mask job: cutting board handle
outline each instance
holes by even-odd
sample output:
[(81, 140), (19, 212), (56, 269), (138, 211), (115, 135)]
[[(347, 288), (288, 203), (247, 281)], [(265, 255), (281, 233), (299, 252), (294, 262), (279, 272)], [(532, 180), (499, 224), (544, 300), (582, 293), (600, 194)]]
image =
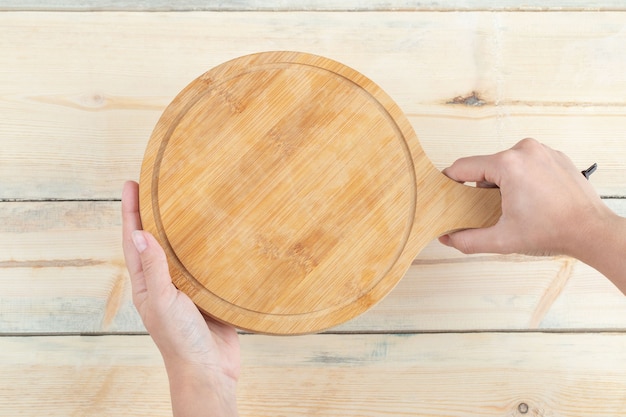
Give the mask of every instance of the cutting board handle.
[(462, 184), (452, 180), (439, 172), (435, 181), (440, 199), (442, 221), (436, 222), (440, 226), (439, 230), (435, 230), (434, 234), (438, 236), (462, 229), (490, 227), (497, 223), (502, 213), (501, 208), (501, 196), (499, 188), (480, 188)]

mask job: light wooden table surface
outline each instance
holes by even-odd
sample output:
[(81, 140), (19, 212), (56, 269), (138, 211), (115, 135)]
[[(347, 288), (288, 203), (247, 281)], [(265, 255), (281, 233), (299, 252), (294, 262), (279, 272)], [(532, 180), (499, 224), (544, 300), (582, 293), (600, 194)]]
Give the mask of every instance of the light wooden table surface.
[[(590, 179), (610, 207), (626, 217), (626, 7), (620, 2), (539, 1), (345, 1), (257, 2), (250, 0), (210, 3), (201, 1), (167, 2), (154, 0), (135, 4), (119, 1), (0, 2), (0, 244), (0, 416), (165, 416), (171, 414), (166, 376), (159, 355), (133, 307), (121, 249), (119, 202), (123, 180), (137, 179), (145, 145), (162, 110), (187, 83), (214, 65), (244, 54), (268, 50), (297, 50), (327, 56), (359, 70), (383, 87), (408, 115), (428, 156), (441, 169), (461, 156), (498, 152), (529, 135), (568, 154), (582, 170), (597, 161), (599, 169)], [(486, 255), (466, 256), (433, 242), (420, 254), (395, 290), (370, 312), (324, 334), (295, 337), (242, 336), (243, 371), (239, 388), (240, 413), (244, 416), (617, 416), (626, 413), (626, 298), (596, 271), (573, 259)]]

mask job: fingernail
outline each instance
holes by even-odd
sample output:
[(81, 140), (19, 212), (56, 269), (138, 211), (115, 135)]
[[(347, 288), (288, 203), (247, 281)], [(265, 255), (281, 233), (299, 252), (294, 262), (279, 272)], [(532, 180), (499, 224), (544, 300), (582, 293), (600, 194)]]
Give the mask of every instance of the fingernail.
[(140, 230), (137, 230), (133, 231), (131, 236), (135, 247), (138, 252), (141, 253), (147, 248), (147, 242), (143, 234)]

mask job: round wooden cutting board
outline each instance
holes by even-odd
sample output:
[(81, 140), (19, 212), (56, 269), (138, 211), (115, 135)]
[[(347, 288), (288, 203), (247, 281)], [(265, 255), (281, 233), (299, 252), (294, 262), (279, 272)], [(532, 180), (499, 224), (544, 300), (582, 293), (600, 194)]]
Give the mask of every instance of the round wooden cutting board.
[(144, 229), (154, 234), (166, 251), (174, 284), (189, 296), (207, 314), (244, 330), (273, 334), (295, 334), (315, 332), (334, 326), (362, 313), (384, 297), (399, 281), (423, 246), (438, 235), (454, 229), (493, 225), (500, 216), (499, 190), (475, 188), (457, 184), (436, 170), (426, 157), (408, 120), (390, 97), (363, 75), (337, 62), (318, 56), (293, 52), (267, 52), (238, 58), (213, 68), (186, 87), (165, 110), (150, 139), (143, 162), (140, 183), (140, 209)]

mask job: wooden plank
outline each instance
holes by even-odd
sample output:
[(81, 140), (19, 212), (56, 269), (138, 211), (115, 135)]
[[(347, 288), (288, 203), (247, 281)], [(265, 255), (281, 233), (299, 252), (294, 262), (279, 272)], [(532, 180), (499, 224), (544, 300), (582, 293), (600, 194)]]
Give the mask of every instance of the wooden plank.
[(604, 196), (626, 196), (626, 142), (621, 139), (626, 129), (626, 105), (622, 93), (626, 88), (626, 30), (622, 13), (480, 13), (387, 12), (383, 13), (297, 12), (276, 14), (271, 12), (107, 13), (14, 13), (0, 13), (0, 61), (6, 82), (0, 86), (0, 139), (4, 147), (0, 157), (0, 199), (118, 199), (120, 184), (126, 179), (136, 179), (147, 139), (163, 108), (185, 84), (212, 66), (239, 55), (266, 50), (299, 50), (327, 56), (356, 68), (382, 86), (407, 113), (429, 157), (441, 169), (464, 155), (494, 152), (508, 147), (523, 137), (532, 136), (567, 153), (582, 170), (595, 161), (601, 167), (592, 180)]
[[(331, 330), (335, 332), (388, 332), (549, 329), (626, 329), (626, 298), (599, 273), (583, 264), (564, 258), (539, 258), (516, 256), (484, 255), (466, 256), (433, 241), (417, 258), (397, 287), (377, 305), (360, 317)], [(119, 202), (5, 202), (0, 206), (0, 274), (0, 334), (115, 333), (145, 331), (131, 301), (129, 279), (122, 259)], [(606, 200), (616, 212), (626, 217), (626, 199)]]
[(250, 0), (231, 0), (216, 2), (209, 0), (185, 0), (174, 2), (163, 0), (136, 1), (120, 0), (57, 0), (53, 1), (31, 0), (1, 0), (0, 10), (63, 11), (190, 11), (280, 11), (317, 10), (336, 11), (340, 10), (357, 11), (409, 10), (416, 11), (469, 11), (486, 10), (509, 11), (541, 11), (626, 10), (626, 6), (620, 0), (607, 0), (595, 1), (591, 4), (585, 0), (554, 0), (549, 3), (538, 0), (443, 0), (436, 1), (404, 0), (369, 1), (365, 0), (345, 0), (338, 2), (331, 0), (274, 0), (270, 1)]
[[(626, 334), (599, 334), (483, 333), (474, 334), (371, 335), (320, 335), (282, 338), (250, 335), (241, 337), (243, 369), (238, 392), (239, 409), (242, 416), (392, 416), (403, 415), (483, 417), (488, 416), (620, 416), (626, 408)], [(65, 337), (0, 337), (0, 367), (2, 371), (0, 405), (0, 416), (162, 416), (171, 415), (167, 382), (159, 354), (148, 336)]]
[(149, 336), (80, 337), (76, 336), (23, 338), (0, 337), (0, 366), (3, 376), (0, 386), (0, 416), (34, 416), (38, 415), (57, 416), (150, 416), (171, 415), (171, 410), (167, 377), (158, 351)]
[(0, 299), (0, 333), (48, 333), (114, 331), (124, 332), (145, 331), (130, 299), (130, 285), (121, 250), (121, 226), (119, 202), (33, 202), (27, 203), (2, 203), (0, 210), (5, 221), (0, 226), (0, 285), (4, 286)]

